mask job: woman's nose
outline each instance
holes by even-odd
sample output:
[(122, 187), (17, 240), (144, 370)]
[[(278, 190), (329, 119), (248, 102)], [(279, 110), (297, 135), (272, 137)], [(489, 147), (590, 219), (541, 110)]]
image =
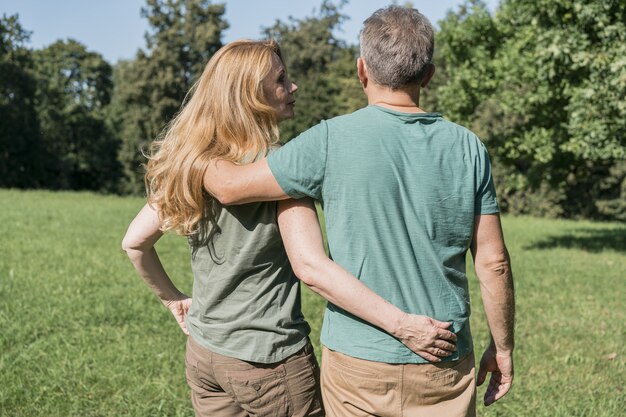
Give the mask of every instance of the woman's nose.
[(291, 85), (290, 93), (295, 93), (297, 91), (298, 87), (295, 83), (292, 82)]

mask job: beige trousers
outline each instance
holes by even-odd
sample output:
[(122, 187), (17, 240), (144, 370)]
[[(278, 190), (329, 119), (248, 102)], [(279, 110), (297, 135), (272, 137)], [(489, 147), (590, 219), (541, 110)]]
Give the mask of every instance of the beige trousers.
[(389, 364), (358, 359), (324, 348), (322, 359), (321, 383), (324, 406), (328, 417), (376, 416), (387, 417), (474, 417), (475, 413), (476, 394), (474, 360), (473, 352), (460, 360), (438, 364)]
[(252, 363), (217, 354), (201, 346), (190, 337), (187, 342), (186, 359), (186, 375), (196, 416), (201, 417), (242, 417), (246, 416), (261, 417), (316, 417), (324, 415), (319, 388), (319, 368), (310, 342), (301, 350), (281, 362), (270, 364)]

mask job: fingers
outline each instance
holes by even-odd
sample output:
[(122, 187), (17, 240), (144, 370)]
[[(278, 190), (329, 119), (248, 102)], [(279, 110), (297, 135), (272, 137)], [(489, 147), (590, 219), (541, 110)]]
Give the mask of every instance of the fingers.
[(430, 362), (441, 362), (442, 359), (438, 357), (433, 355), (430, 353), (426, 351), (417, 351), (416, 353), (420, 356), (426, 360)]
[(406, 315), (408, 324), (403, 327), (403, 334), (398, 337), (409, 349), (431, 362), (438, 362), (443, 358), (449, 357), (456, 352), (456, 345), (457, 337), (453, 332), (448, 329), (452, 323), (439, 321), (426, 316), (414, 315)]
[(189, 336), (189, 333), (186, 327), (185, 321), (191, 302), (190, 298), (189, 299), (181, 300), (169, 306), (168, 307), (178, 323), (181, 329), (185, 335)]
[(485, 406), (488, 406), (499, 400), (501, 398), (510, 390), (512, 384), (509, 382), (505, 383), (501, 383), (499, 379), (494, 375), (491, 379), (486, 392), (484, 396), (484, 402)]
[(455, 351), (446, 350), (439, 348), (435, 347), (423, 348), (419, 348), (415, 346), (413, 347), (409, 346), (414, 352), (421, 356), (425, 359), (431, 362), (440, 362), (442, 358), (445, 358), (452, 355)]
[[(511, 365), (508, 368), (505, 360), (504, 363), (497, 363), (495, 358), (488, 356), (487, 357), (483, 356), (478, 374), (477, 385), (481, 385), (485, 381), (487, 372), (491, 372), (490, 380), (484, 396), (484, 404), (487, 406), (492, 404), (504, 396), (511, 388), (513, 379), (512, 362), (507, 365)], [(503, 367), (507, 370), (506, 374), (502, 372)]]
[(448, 342), (441, 340), (436, 340), (428, 344), (407, 343), (407, 347), (413, 351), (423, 357), (422, 353), (427, 353), (431, 357), (441, 358), (445, 358), (452, 355), (456, 352), (456, 346)]
[(488, 372), (486, 366), (481, 362), (479, 368), (476, 382), (477, 386), (481, 386), (484, 382), (486, 378), (487, 372)]
[(437, 329), (437, 337), (440, 339), (447, 340), (447, 341), (455, 343), (457, 340), (457, 335), (452, 332), (447, 330), (441, 329)]
[(438, 357), (443, 358), (450, 356), (454, 353), (453, 352), (441, 349), (436, 348), (432, 348), (430, 352), (434, 355)]
[(445, 351), (455, 352), (456, 350), (456, 346), (452, 343), (448, 342), (444, 340), (436, 340), (434, 343), (435, 347), (441, 349)]
[(451, 323), (449, 322), (444, 322), (436, 320), (431, 318), (431, 323), (436, 326), (443, 329), (446, 329), (451, 326)]
[(436, 320), (431, 318), (430, 320), (432, 324), (436, 327), (437, 335), (440, 339), (449, 340), (447, 341), (456, 342), (458, 337), (451, 331), (447, 330), (452, 324), (449, 322), (444, 322)]
[(429, 348), (423, 349), (427, 351), (431, 354), (440, 357), (447, 357), (453, 354), (457, 350), (455, 345), (451, 343), (444, 340), (435, 340)]
[(189, 336), (189, 333), (186, 327), (185, 321), (186, 313), (185, 311), (185, 314), (176, 315), (177, 323), (178, 321), (179, 326), (185, 335)]

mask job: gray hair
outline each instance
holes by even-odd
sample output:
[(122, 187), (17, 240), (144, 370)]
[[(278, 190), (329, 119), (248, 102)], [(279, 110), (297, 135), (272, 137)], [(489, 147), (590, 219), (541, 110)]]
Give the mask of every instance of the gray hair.
[(360, 42), (361, 56), (366, 63), (369, 75), (377, 84), (395, 89), (420, 83), (425, 75), (432, 60), (434, 49), (434, 30), (428, 19), (417, 10), (393, 5), (386, 8), (378, 10), (365, 20), (363, 28), (360, 33)]

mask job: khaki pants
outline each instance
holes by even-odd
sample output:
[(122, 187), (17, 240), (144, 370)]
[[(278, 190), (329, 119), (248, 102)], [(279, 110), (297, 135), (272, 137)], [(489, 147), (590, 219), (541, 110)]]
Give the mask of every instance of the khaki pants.
[(474, 417), (476, 396), (474, 361), (473, 353), (459, 360), (440, 364), (389, 364), (358, 359), (324, 348), (322, 360), (322, 395), (327, 416), (332, 417), (370, 416), (409, 417)]
[(252, 363), (217, 354), (206, 349), (189, 337), (187, 342), (186, 359), (186, 375), (196, 416), (227, 417), (242, 417), (246, 416), (263, 417), (324, 416), (319, 387), (319, 369), (310, 342), (301, 350), (281, 362), (273, 364)]

